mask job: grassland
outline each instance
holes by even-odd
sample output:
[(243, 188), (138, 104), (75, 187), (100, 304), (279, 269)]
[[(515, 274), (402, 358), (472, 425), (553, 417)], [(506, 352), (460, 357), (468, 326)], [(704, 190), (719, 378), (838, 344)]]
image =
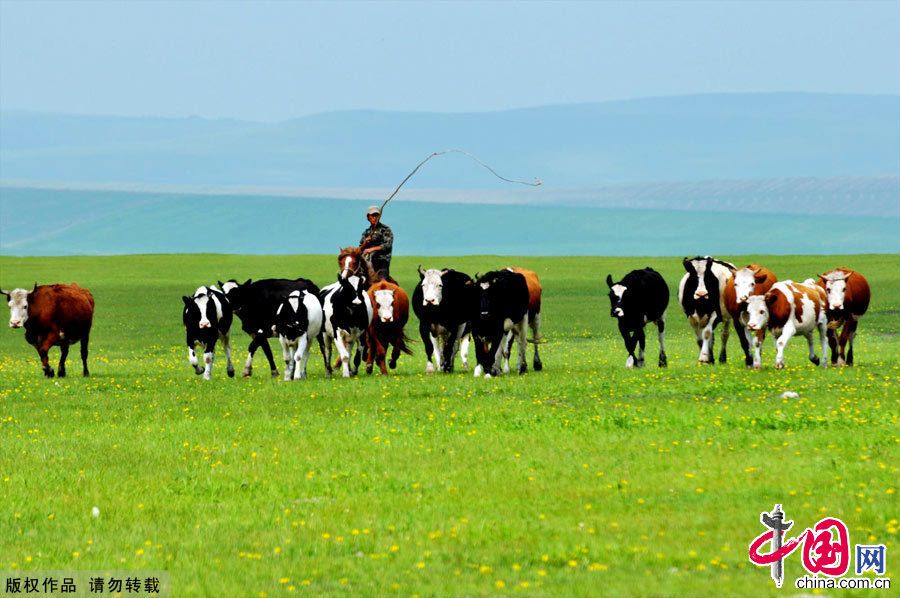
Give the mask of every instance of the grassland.
[[(189, 369), (183, 344), (180, 297), (215, 279), (305, 275), (325, 284), (337, 269), (331, 256), (247, 256), (185, 255), (94, 258), (0, 258), (2, 287), (75, 280), (92, 290), (97, 300), (91, 377), (46, 380), (20, 331), (0, 330), (0, 570), (79, 569), (168, 570), (177, 596), (374, 595), (776, 595), (769, 573), (748, 563), (747, 546), (762, 530), (758, 514), (779, 501), (800, 531), (827, 514), (845, 520), (852, 543), (887, 544), (889, 574), (896, 571), (900, 324), (900, 256), (732, 257), (737, 262), (760, 261), (784, 278), (802, 279), (842, 263), (866, 273), (873, 288), (873, 303), (859, 330), (855, 368), (818, 370), (806, 361), (802, 338), (789, 346), (786, 371), (774, 371), (772, 345), (765, 345), (763, 372), (745, 371), (734, 337), (727, 366), (699, 367), (689, 328), (674, 304), (669, 308), (668, 369), (625, 370), (625, 351), (610, 318), (601, 279), (651, 264), (674, 286), (683, 272), (674, 258), (395, 258), (394, 271), (404, 286), (413, 286), (416, 265), (453, 266), (473, 273), (512, 263), (536, 269), (545, 285), (545, 372), (479, 381), (467, 375), (425, 376), (420, 342), (392, 376), (325, 380), (317, 350), (310, 361), (311, 380), (291, 384), (256, 374), (252, 379), (226, 379), (220, 352), (211, 382), (205, 383)], [(786, 586), (803, 573), (798, 553), (786, 560)], [(658, 346), (648, 339), (649, 364)], [(789, 389), (800, 398), (780, 398)]]

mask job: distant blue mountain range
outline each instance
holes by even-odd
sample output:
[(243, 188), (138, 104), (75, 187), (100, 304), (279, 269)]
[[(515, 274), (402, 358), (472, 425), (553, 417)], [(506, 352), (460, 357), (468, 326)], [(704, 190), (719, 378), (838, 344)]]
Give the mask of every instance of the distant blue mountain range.
[[(324, 113), (279, 123), (257, 123), (228, 120), (94, 117), (18, 112), (0, 112), (0, 178), (7, 181), (277, 186), (284, 187), (393, 187), (431, 151), (455, 147), (474, 153), (507, 177), (539, 178), (553, 188), (595, 187), (608, 185), (790, 177), (867, 177), (900, 174), (900, 96), (874, 96), (778, 93), (681, 96), (479, 113), (451, 114), (360, 111)], [(446, 156), (422, 169), (410, 186), (452, 189), (501, 189), (509, 187), (461, 156)]]

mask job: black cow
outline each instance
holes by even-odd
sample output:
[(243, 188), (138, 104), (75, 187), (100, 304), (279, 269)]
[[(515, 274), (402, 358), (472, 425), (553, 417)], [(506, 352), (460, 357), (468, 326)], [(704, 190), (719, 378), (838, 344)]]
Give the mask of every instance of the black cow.
[[(664, 347), (665, 313), (669, 300), (669, 289), (661, 275), (650, 267), (641, 270), (630, 271), (621, 281), (614, 283), (610, 274), (605, 281), (610, 289), (609, 296), (611, 307), (610, 315), (617, 319), (619, 329), (629, 355), (626, 362), (627, 368), (644, 366), (645, 338), (644, 327), (650, 321), (657, 325), (660, 345), (658, 366), (663, 367), (667, 366), (667, 358)], [(635, 356), (636, 344), (640, 352)]]
[(241, 285), (232, 279), (225, 283), (219, 283), (234, 312), (241, 321), (243, 329), (252, 339), (248, 348), (248, 353), (243, 372), (244, 378), (252, 375), (252, 360), (257, 348), (262, 347), (271, 369), (271, 375), (276, 378), (279, 374), (267, 339), (275, 334), (276, 313), (283, 300), (293, 291), (305, 291), (318, 295), (319, 291), (318, 287), (308, 279), (300, 278), (294, 280), (282, 279), (267, 279), (255, 281), (249, 279)]
[(467, 274), (451, 269), (438, 270), (434, 269), (423, 270), (419, 266), (420, 281), (415, 288), (412, 299), (413, 309), (419, 321), (419, 332), (424, 344), (426, 356), (426, 373), (430, 373), (437, 369), (448, 373), (453, 371), (456, 353), (461, 348), (461, 357), (464, 370), (468, 370), (468, 347), (471, 335), (472, 319), (477, 309), (478, 294), (473, 281)]
[(337, 347), (344, 378), (357, 374), (360, 361), (360, 354), (357, 350), (353, 368), (350, 368), (350, 357), (355, 343), (365, 344), (365, 334), (373, 319), (373, 306), (366, 290), (368, 283), (364, 276), (351, 275), (345, 279), (338, 275), (338, 281), (323, 288), (319, 294), (322, 303), (324, 315), (323, 335), (324, 339), (323, 353), (327, 377), (331, 377), (332, 371), (331, 359), (332, 341)]
[(731, 317), (725, 305), (724, 290), (735, 269), (734, 265), (708, 256), (691, 258), (684, 258), (683, 263), (686, 273), (679, 283), (679, 301), (696, 335), (698, 347), (700, 347), (699, 362), (713, 364), (714, 332), (715, 328), (720, 322), (724, 322), (722, 337), (722, 347), (719, 360), (723, 364), (727, 358), (726, 349), (730, 328)]
[[(233, 366), (230, 342), (230, 331), (233, 319), (232, 309), (224, 293), (217, 288), (200, 286), (191, 297), (183, 296), (184, 309), (183, 322), (185, 327), (189, 361), (198, 375), (203, 374), (204, 379), (210, 380), (216, 341), (221, 339), (227, 362), (227, 376), (234, 377), (235, 371)], [(200, 367), (196, 353), (197, 347), (202, 348), (204, 355), (204, 367)]]
[(487, 273), (475, 280), (478, 293), (478, 311), (473, 320), (473, 331), (478, 365), (475, 369), (475, 377), (480, 376), (483, 369), (485, 377), (500, 374), (502, 364), (502, 373), (509, 373), (510, 341), (515, 340), (518, 344), (518, 371), (521, 375), (527, 371), (526, 356), (526, 333), (528, 317), (529, 294), (525, 275), (506, 269)]

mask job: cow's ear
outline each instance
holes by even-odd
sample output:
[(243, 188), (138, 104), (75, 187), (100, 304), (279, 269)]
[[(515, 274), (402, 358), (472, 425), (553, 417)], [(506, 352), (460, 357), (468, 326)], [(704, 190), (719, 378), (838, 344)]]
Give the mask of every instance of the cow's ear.
[(775, 303), (777, 301), (777, 297), (775, 293), (770, 292), (765, 294), (765, 301), (767, 305), (771, 305)]
[(441, 270), (441, 276), (442, 276), (446, 275), (449, 271), (449, 269), (447, 268), (445, 268)]
[(5, 295), (8, 299), (10, 296), (10, 291), (0, 289), (0, 294)]
[(190, 304), (192, 299), (186, 296), (182, 296), (183, 302), (186, 306)]
[(685, 270), (689, 273), (693, 273), (694, 269), (690, 259), (688, 257), (684, 257), (686, 258), (683, 258), (683, 266)]
[(246, 286), (252, 284), (252, 278), (249, 278), (241, 285), (238, 286)]
[(767, 274), (763, 273), (764, 274), (755, 274), (754, 279), (757, 284), (761, 284), (766, 281), (768, 277)]
[(613, 286), (613, 280), (611, 276), (611, 274), (608, 274), (606, 278), (606, 282), (609, 287), (612, 288)]
[(38, 283), (36, 282), (35, 281), (34, 286), (31, 292), (32, 293), (36, 291), (38, 287)]
[(223, 289), (224, 287), (224, 283), (218, 280), (217, 281), (217, 282), (219, 289)]

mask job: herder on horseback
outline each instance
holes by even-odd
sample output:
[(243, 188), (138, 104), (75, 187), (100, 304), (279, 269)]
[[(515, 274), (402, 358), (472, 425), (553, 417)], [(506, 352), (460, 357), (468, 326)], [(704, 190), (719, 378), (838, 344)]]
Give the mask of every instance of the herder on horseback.
[(367, 211), (367, 219), (370, 225), (362, 234), (359, 246), (365, 259), (369, 261), (377, 275), (383, 279), (390, 279), (390, 264), (392, 256), (393, 232), (388, 226), (380, 222), (381, 210), (378, 206), (370, 206)]

